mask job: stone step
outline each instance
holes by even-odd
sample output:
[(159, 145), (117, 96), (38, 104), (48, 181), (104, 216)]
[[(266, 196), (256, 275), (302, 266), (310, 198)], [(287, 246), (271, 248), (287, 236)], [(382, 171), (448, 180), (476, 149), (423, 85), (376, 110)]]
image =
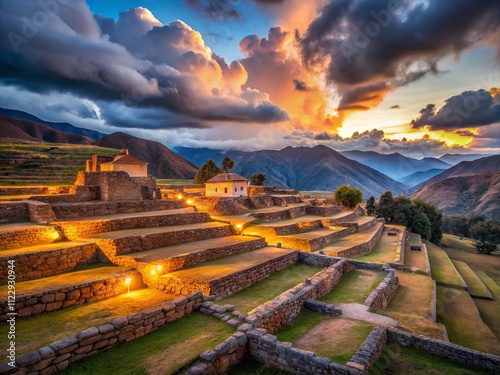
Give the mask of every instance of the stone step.
[(298, 261), (298, 251), (271, 247), (225, 257), (193, 266), (164, 275), (158, 278), (158, 288), (172, 294), (181, 295), (187, 295), (198, 290), (207, 295), (214, 295), (218, 298), (223, 298), (236, 293), (267, 277), (273, 273), (284, 269)]
[(306, 212), (311, 215), (324, 216), (330, 216), (340, 212), (342, 212), (342, 208), (340, 206), (332, 205), (326, 205), (316, 206), (312, 205), (312, 206), (307, 207)]
[(142, 228), (148, 228), (178, 225), (201, 223), (213, 221), (208, 213), (197, 212), (192, 208), (183, 208), (179, 209), (174, 209), (150, 212), (128, 213), (123, 213), (111, 215), (89, 217), (75, 221), (68, 219), (51, 223), (57, 225), (61, 228), (68, 239), (73, 240), (101, 233), (131, 229)]
[(357, 224), (358, 226), (358, 231), (360, 232), (368, 229), (375, 225), (377, 221), (375, 217), (367, 216), (362, 216), (354, 219), (353, 222)]
[(273, 202), (275, 206), (285, 206), (293, 204), (299, 204), (303, 201), (302, 200), (299, 196), (295, 195), (271, 195)]
[[(338, 239), (355, 232), (356, 228), (355, 226), (345, 227), (335, 227), (333, 226), (328, 228), (323, 228), (303, 233), (281, 236), (276, 236), (275, 239), (282, 247), (307, 252), (315, 251)], [(275, 243), (271, 242), (269, 243), (273, 244)]]
[(158, 211), (176, 209), (186, 207), (182, 200), (150, 200), (128, 201), (97, 201), (73, 203), (55, 203), (51, 204), (53, 210), (58, 220), (65, 219), (111, 215), (126, 213), (132, 213)]
[(30, 280), (54, 275), (72, 270), (82, 266), (94, 264), (98, 262), (98, 254), (97, 247), (94, 243), (82, 242), (63, 241), (50, 244), (26, 247), (10, 250), (5, 250), (0, 252), (0, 281), (8, 281), (8, 275), (9, 265), (14, 264), (15, 268), (16, 281)]
[(310, 205), (308, 204), (294, 204), (284, 207), (273, 206), (273, 207), (266, 208), (253, 211), (249, 214), (256, 219), (263, 222), (268, 222), (281, 220), (290, 219), (306, 215), (306, 208)]
[(336, 241), (321, 249), (325, 254), (333, 256), (351, 258), (366, 254), (370, 252), (376, 244), (382, 235), (384, 227), (383, 223), (376, 222), (374, 225), (363, 231), (348, 235)]
[(41, 225), (30, 223), (18, 223), (14, 224), (8, 224), (0, 225), (0, 250), (13, 249), (29, 246), (48, 244), (55, 242), (61, 239), (62, 234), (55, 226), (49, 225)]
[(89, 240), (94, 241), (110, 260), (114, 262), (114, 256), (143, 251), (166, 246), (171, 246), (189, 242), (200, 241), (210, 238), (216, 238), (228, 236), (235, 234), (232, 225), (226, 223), (214, 222), (203, 223), (152, 228), (143, 228), (117, 231), (98, 234), (87, 237)]
[(226, 256), (237, 254), (265, 247), (266, 245), (265, 239), (245, 236), (232, 236), (217, 238), (212, 238), (201, 241), (193, 242), (174, 246), (162, 247), (122, 257), (133, 258), (135, 262), (142, 263), (147, 263), (162, 266), (162, 272), (171, 272), (196, 264)]
[[(16, 282), (15, 299), (9, 294), (7, 285), (0, 286), (0, 303), (1, 313), (0, 320), (3, 321), (9, 318), (8, 313), (17, 313), (16, 318), (22, 318), (40, 314), (110, 297), (127, 292), (129, 287), (135, 289), (142, 287), (142, 277), (139, 271), (115, 266), (105, 266), (94, 268), (74, 271), (54, 276), (33, 280)], [(129, 285), (125, 282), (129, 278)]]

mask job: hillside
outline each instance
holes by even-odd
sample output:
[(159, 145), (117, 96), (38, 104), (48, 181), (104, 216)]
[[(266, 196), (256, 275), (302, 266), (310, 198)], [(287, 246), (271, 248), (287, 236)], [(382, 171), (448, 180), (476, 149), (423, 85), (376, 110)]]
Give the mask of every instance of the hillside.
[(416, 159), (404, 156), (398, 153), (388, 154), (382, 154), (371, 151), (355, 151), (351, 151), (341, 152), (344, 156), (368, 166), (396, 180), (399, 180), (414, 173), (427, 171), (431, 169), (446, 169), (452, 166), (436, 158), (430, 158)]
[(464, 215), (477, 214), (483, 215), (492, 219), (500, 220), (500, 170), (491, 171), (453, 176), (434, 183), (415, 193), (412, 197), (420, 199), (430, 203), (434, 205), (446, 215), (453, 214), (460, 214)]
[(266, 185), (274, 185), (281, 188), (291, 188), (306, 191), (332, 191), (343, 184), (348, 184), (354, 187), (359, 187), (363, 192), (365, 199), (372, 195), (377, 197), (387, 190), (391, 190), (395, 195), (405, 193), (405, 186), (374, 170), (358, 162), (348, 159), (339, 153), (325, 146), (317, 146), (313, 148), (303, 147), (296, 148), (288, 147), (279, 151), (260, 151), (248, 153), (240, 160), (236, 164), (235, 172), (247, 177), (254, 173), (261, 172), (267, 175)]
[(97, 140), (102, 138), (107, 135), (97, 131), (83, 128), (76, 127), (68, 123), (56, 123), (43, 120), (37, 117), (25, 112), (10, 109), (0, 108), (0, 115), (2, 115), (22, 120), (27, 120), (48, 126), (49, 127), (56, 130), (72, 134), (80, 135), (91, 138), (94, 140)]
[(18, 119), (2, 115), (0, 115), (0, 138), (5, 139), (7, 138), (33, 142), (65, 143), (70, 144), (91, 145), (95, 140), (85, 136), (62, 132), (42, 124), (28, 120)]
[(412, 187), (417, 185), (428, 180), (429, 179), (445, 171), (445, 169), (431, 169), (426, 171), (416, 172), (408, 176), (402, 178), (397, 181), (400, 182), (409, 187)]
[(412, 190), (413, 192), (417, 192), (425, 187), (450, 177), (459, 175), (466, 174), (490, 171), (496, 170), (500, 170), (500, 155), (496, 155), (492, 156), (486, 157), (471, 161), (467, 161), (461, 162), (455, 166), (416, 186)]
[(438, 159), (448, 164), (455, 165), (463, 161), (472, 161), (485, 157), (492, 156), (494, 155), (482, 154), (445, 154)]
[(149, 163), (148, 168), (148, 173), (158, 178), (162, 179), (166, 178), (173, 179), (193, 179), (199, 169), (195, 165), (169, 149), (160, 143), (143, 139), (120, 132), (106, 136), (94, 143), (97, 145), (103, 147), (123, 149), (127, 148), (132, 155)]

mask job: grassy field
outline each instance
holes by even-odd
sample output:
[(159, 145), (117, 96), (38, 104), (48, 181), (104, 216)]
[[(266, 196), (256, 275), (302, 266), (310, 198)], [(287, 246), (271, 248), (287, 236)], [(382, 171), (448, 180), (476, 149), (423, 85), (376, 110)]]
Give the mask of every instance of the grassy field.
[(174, 185), (188, 185), (193, 184), (193, 180), (185, 179), (157, 179), (157, 184)]
[(451, 362), (439, 357), (417, 349), (400, 346), (396, 344), (388, 344), (384, 349), (379, 359), (370, 370), (367, 374), (374, 375), (405, 374), (406, 375), (487, 375), (489, 372), (474, 369)]
[(500, 354), (500, 343), (486, 324), (484, 323), (474, 302), (467, 291), (444, 287), (438, 287), (437, 294), (437, 312), (438, 322), (445, 324), (451, 342), (473, 349), (498, 355)]
[(379, 314), (385, 315), (399, 321), (402, 327), (417, 335), (424, 335), (435, 338), (443, 339), (441, 328), (430, 320), (431, 315), (430, 306), (432, 295), (432, 282), (431, 278), (425, 275), (401, 272), (397, 271), (396, 274), (399, 278), (400, 284), (393, 299), (385, 310), (378, 311)]
[(86, 374), (100, 375), (115, 374), (125, 375), (154, 374), (171, 374), (195, 360), (202, 352), (208, 349), (212, 349), (234, 332), (234, 328), (214, 318), (197, 313), (193, 313), (180, 319), (136, 340), (120, 344), (109, 350), (96, 355), (73, 365), (61, 374), (81, 375)]
[(411, 244), (420, 244), (422, 243), (420, 235), (414, 233), (410, 233), (410, 237), (408, 241), (406, 241), (405, 254), (404, 261), (404, 265), (409, 268), (416, 267), (424, 272), (426, 269), (426, 263), (425, 252), (421, 251), (412, 251), (410, 247)]
[(327, 315), (322, 314), (310, 311), (306, 309), (302, 309), (300, 313), (296, 319), (295, 319), (290, 327), (282, 327), (276, 334), (279, 340), (283, 342), (292, 342), (296, 339), (304, 335), (314, 327), (320, 323), (327, 318)]
[(302, 263), (296, 263), (282, 271), (273, 274), (267, 278), (234, 295), (224, 299), (217, 303), (224, 304), (234, 304), (236, 310), (247, 312), (268, 301), (285, 291), (304, 281), (323, 269), (322, 268), (309, 266)]
[(492, 296), (488, 289), (485, 285), (472, 269), (465, 262), (457, 260), (451, 260), (455, 267), (466, 282), (468, 286), (468, 290), (471, 296), (478, 296), (488, 298), (492, 298)]
[(362, 270), (357, 269), (343, 275), (340, 281), (334, 289), (330, 293), (319, 299), (319, 301), (337, 305), (341, 303), (363, 303), (370, 294), (380, 283), (387, 274), (381, 272)]
[(441, 246), (446, 247), (457, 249), (473, 252), (476, 252), (475, 245), (475, 241), (469, 238), (461, 237), (456, 236), (451, 234), (443, 234), (441, 242)]
[(78, 172), (85, 170), (85, 160), (90, 159), (93, 154), (113, 156), (118, 154), (119, 150), (111, 149), (88, 145), (78, 145), (47, 143), (32, 143), (0, 142), (0, 185), (7, 186), (24, 186), (28, 185), (35, 186), (45, 186), (71, 184), (75, 181)]
[(428, 241), (423, 241), (427, 247), (431, 268), (432, 278), (438, 283), (449, 285), (453, 285), (461, 287), (465, 287), (467, 286), (463, 281), (450, 259), (445, 251), (438, 247)]
[[(384, 263), (382, 264), (393, 262), (395, 258), (397, 249), (401, 246), (401, 233), (398, 233), (398, 236), (388, 236), (386, 231), (384, 231), (380, 239), (375, 246), (369, 253), (356, 258), (355, 259), (360, 261), (378, 263)], [(400, 227), (401, 230), (403, 227)]]
[[(110, 323), (115, 317), (128, 316), (157, 304), (158, 305), (166, 301), (175, 299), (175, 296), (170, 296), (155, 289), (142, 289), (115, 297), (68, 308), (37, 316), (27, 319), (23, 319), (16, 322), (16, 346), (17, 354), (20, 355), (48, 345), (53, 342), (74, 335), (79, 331), (91, 327), (95, 327)], [(9, 326), (3, 321), (0, 325), (0, 344), (5, 345)]]

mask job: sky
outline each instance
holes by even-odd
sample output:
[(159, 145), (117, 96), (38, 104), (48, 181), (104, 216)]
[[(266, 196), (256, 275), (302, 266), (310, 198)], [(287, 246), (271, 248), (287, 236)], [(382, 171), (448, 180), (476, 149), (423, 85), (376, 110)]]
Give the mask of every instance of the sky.
[(500, 153), (500, 2), (496, 0), (219, 0), (127, 0), (108, 2), (93, 0), (0, 0), (0, 107), (26, 111), (47, 121), (65, 122), (106, 133), (121, 131), (160, 142), (170, 147), (202, 147), (248, 151), (323, 144), (339, 151), (355, 149), (385, 153), (397, 152), (414, 157), (437, 156), (447, 153)]

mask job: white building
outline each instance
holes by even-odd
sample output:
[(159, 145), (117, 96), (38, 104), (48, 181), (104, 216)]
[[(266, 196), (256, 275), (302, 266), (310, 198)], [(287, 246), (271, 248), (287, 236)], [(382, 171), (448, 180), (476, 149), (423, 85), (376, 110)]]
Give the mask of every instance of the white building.
[(223, 173), (216, 176), (209, 180), (205, 184), (206, 190), (205, 195), (208, 197), (234, 197), (247, 196), (247, 189), (249, 182), (249, 180), (240, 175), (233, 173)]

